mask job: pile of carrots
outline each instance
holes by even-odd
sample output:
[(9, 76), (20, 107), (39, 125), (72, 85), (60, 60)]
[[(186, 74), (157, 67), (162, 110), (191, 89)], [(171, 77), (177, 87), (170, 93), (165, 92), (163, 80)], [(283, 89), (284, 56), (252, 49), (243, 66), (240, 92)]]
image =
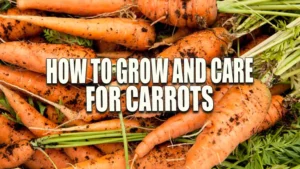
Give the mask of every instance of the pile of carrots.
[[(191, 110), (185, 113), (179, 112), (172, 114), (149, 113), (145, 114), (141, 113), (130, 114), (126, 112), (125, 95), (121, 97), (124, 120), (118, 118), (117, 114), (108, 112), (100, 114), (95, 110), (91, 113), (85, 112), (85, 105), (86, 95), (84, 85), (46, 85), (46, 58), (85, 58), (108, 57), (115, 63), (118, 58), (162, 57), (171, 60), (175, 58), (188, 58), (193, 57), (204, 58), (209, 66), (213, 58), (232, 55), (232, 48), (236, 39), (225, 27), (216, 27), (218, 17), (217, 0), (175, 0), (171, 2), (166, 0), (96, 0), (92, 1), (76, 0), (16, 0), (16, 6), (0, 14), (0, 37), (2, 42), (0, 46), (0, 88), (4, 102), (0, 103), (3, 114), (0, 115), (0, 169), (12, 168), (20, 166), (31, 169), (50, 169), (54, 168), (63, 169), (70, 169), (74, 168), (83, 169), (125, 169), (128, 165), (136, 169), (200, 169), (209, 169), (222, 163), (234, 150), (238, 145), (254, 135), (275, 125), (287, 112), (284, 106), (284, 97), (280, 95), (290, 86), (270, 89), (258, 79), (253, 84), (223, 85), (213, 84), (208, 74), (207, 85), (213, 86), (215, 107), (212, 113), (204, 113), (201, 109), (197, 114)], [(50, 135), (78, 131), (84, 131), (89, 132), (121, 129), (121, 120), (129, 133), (145, 131), (148, 135), (140, 142), (129, 143), (131, 150), (129, 156), (129, 161), (125, 158), (124, 145), (120, 143), (106, 143), (87, 146), (46, 149), (32, 145), (32, 140)], [(83, 47), (75, 44), (55, 44), (49, 43), (42, 37), (42, 33), (45, 28), (66, 34), (91, 40), (95, 43), (92, 48)], [(195, 144), (174, 146), (168, 141), (199, 130)], [(168, 28), (172, 28), (172, 35), (158, 42), (159, 34)], [(241, 53), (250, 49), (269, 36), (265, 36), (261, 41), (254, 41), (243, 47)], [(87, 78), (92, 78), (92, 68), (88, 67)], [(131, 13), (133, 17), (124, 17), (124, 13)], [(120, 86), (123, 91), (129, 86)], [(110, 85), (119, 85), (115, 81)], [(28, 100), (33, 99), (33, 104)], [(44, 109), (39, 109), (40, 104)], [(158, 118), (164, 118), (163, 122)]]

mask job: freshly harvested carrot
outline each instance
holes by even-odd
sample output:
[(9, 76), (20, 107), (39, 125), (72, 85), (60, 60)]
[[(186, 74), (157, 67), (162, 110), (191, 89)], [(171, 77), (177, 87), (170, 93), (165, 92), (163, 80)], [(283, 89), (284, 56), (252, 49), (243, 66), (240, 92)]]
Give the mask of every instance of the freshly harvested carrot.
[[(20, 118), (23, 124), (30, 129), (31, 132), (35, 135), (39, 137), (52, 134), (59, 133), (48, 130), (38, 130), (35, 128), (46, 129), (53, 129), (57, 127), (57, 125), (48, 119), (43, 116), (28, 103), (25, 100), (15, 93), (2, 85), (0, 85), (0, 89), (2, 90), (6, 97), (9, 103), (16, 113)], [(91, 146), (85, 146), (87, 147), (69, 148), (64, 149), (65, 152), (73, 161), (78, 162), (84, 161), (91, 158), (95, 158), (103, 155), (95, 148)]]
[(99, 158), (94, 158), (90, 160), (85, 161), (80, 163), (75, 164), (74, 166), (71, 166), (63, 169), (75, 169), (73, 168), (80, 169), (118, 169), (125, 169), (125, 159), (123, 154), (115, 153), (116, 154), (111, 154), (103, 156)]
[(145, 20), (139, 19), (140, 20), (135, 20), (123, 18), (109, 18), (87, 19), (63, 18), (51, 17), (29, 16), (0, 15), (0, 17), (8, 19), (15, 19), (20, 21), (24, 21), (40, 26), (55, 30), (61, 32), (76, 36), (94, 40), (101, 40), (116, 43), (124, 46), (134, 50), (145, 50), (149, 48), (154, 43), (155, 39), (155, 31), (153, 27)]
[[(185, 113), (180, 113), (172, 117), (167, 120), (161, 125), (157, 127), (145, 137), (135, 150), (135, 157), (138, 158), (142, 158), (148, 153), (157, 145), (164, 142), (174, 138), (176, 138), (183, 135), (198, 129), (205, 125), (206, 119), (207, 119), (209, 114), (205, 113), (200, 109), (201, 110), (197, 113), (196, 113), (191, 110), (189, 112)], [(218, 103), (231, 87), (230, 85), (226, 85), (221, 88), (218, 88), (213, 97), (214, 101), (214, 102), (217, 106)]]
[(96, 58), (96, 54), (90, 49), (75, 45), (58, 44), (36, 43), (24, 42), (18, 41), (16, 42), (9, 42), (0, 44), (0, 60), (19, 66), (38, 73), (46, 74), (46, 59), (56, 59), (58, 60), (62, 58), (71, 59), (88, 59), (87, 63), (86, 76), (87, 79), (92, 79), (92, 75), (93, 69), (89, 59)]
[[(13, 19), (6, 19), (0, 18), (1, 27), (0, 28), (0, 38), (2, 38), (4, 40), (11, 41), (18, 40), (29, 37), (38, 35), (42, 32), (42, 28), (38, 26), (34, 25), (33, 25), (30, 23), (24, 22), (20, 22)], [(5, 15), (40, 15), (41, 13), (34, 10), (28, 10), (22, 11), (17, 8), (12, 8), (7, 11), (8, 12), (2, 13), (0, 14)]]
[(242, 55), (250, 50), (254, 47), (258, 45), (264, 41), (265, 40), (269, 38), (271, 36), (265, 35), (261, 35), (259, 36), (254, 39), (249, 43), (242, 48), (240, 52), (240, 55)]
[(209, 169), (225, 160), (238, 145), (248, 139), (254, 134), (256, 133), (257, 129), (264, 121), (271, 103), (271, 95), (269, 90), (266, 85), (257, 80), (255, 80), (254, 84), (241, 85), (237, 85), (229, 89), (229, 90), (215, 107), (214, 111), (209, 116), (206, 121), (211, 124), (205, 128), (198, 136), (195, 143), (187, 154), (185, 168), (188, 169), (198, 169), (200, 165), (202, 169)]
[(265, 130), (276, 124), (279, 120), (283, 118), (287, 111), (283, 104), (284, 100), (285, 99), (281, 96), (279, 95), (275, 95), (273, 96), (272, 97), (272, 102), (269, 109), (268, 113), (263, 122), (260, 126), (258, 130), (258, 132)]
[(33, 148), (28, 140), (22, 140), (5, 146), (0, 148), (0, 169), (13, 168), (17, 167), (27, 161), (34, 153), (35, 152)]
[(164, 144), (159, 146), (158, 146), (147, 154), (146, 156), (142, 158), (137, 160), (135, 164), (136, 169), (182, 169), (185, 163), (185, 158), (186, 154), (191, 146), (189, 145), (183, 145), (173, 146), (168, 144)]
[[(6, 97), (10, 105), (14, 110), (19, 117), (23, 124), (30, 129), (30, 127), (39, 127), (47, 129), (55, 128), (56, 124), (51, 121), (40, 114), (34, 107), (30, 106), (31, 105), (25, 101), (27, 100), (24, 99), (16, 93), (10, 90), (2, 85), (0, 85), (0, 89), (2, 90)], [(52, 133), (44, 130), (31, 130), (32, 133), (37, 136), (43, 136), (51, 134)]]
[(0, 65), (0, 80), (19, 87), (26, 90), (38, 95), (44, 98), (53, 102), (58, 103), (62, 102), (65, 106), (74, 110), (80, 110), (85, 109), (85, 98), (86, 96), (84, 91), (80, 89), (73, 86), (66, 85), (64, 86), (59, 84), (55, 85), (46, 85), (46, 77), (40, 74), (29, 71), (23, 70), (2, 65)]
[(18, 8), (23, 9), (36, 9), (46, 11), (64, 13), (77, 15), (86, 16), (95, 15), (103, 13), (113, 12), (121, 9), (123, 6), (132, 4), (132, 0), (95, 0), (91, 1), (71, 0), (55, 0), (51, 1), (51, 3), (45, 1), (33, 0), (17, 0), (17, 4)]
[[(39, 169), (43, 168), (48, 169), (55, 169), (55, 167), (53, 165), (49, 160), (42, 152), (37, 150), (31, 158), (23, 164), (28, 168), (33, 169)], [(61, 150), (51, 149), (47, 149), (45, 150), (44, 150), (54, 163), (55, 164), (57, 168), (63, 168), (68, 166), (73, 163), (69, 157)]]
[(107, 52), (112, 52), (117, 51), (120, 47), (120, 46), (114, 43), (107, 42), (99, 40), (95, 42), (96, 46), (97, 52), (102, 52), (100, 53)]
[(137, 0), (139, 10), (146, 16), (153, 21), (160, 21), (160, 22), (179, 27), (202, 28), (200, 29), (206, 28), (214, 23), (216, 19), (217, 15), (217, 4), (216, 0), (191, 0), (187, 1), (183, 0), (176, 0), (172, 1), (166, 0)]
[(272, 95), (280, 95), (287, 91), (287, 90), (291, 89), (291, 88), (290, 84), (277, 84), (275, 85), (271, 88), (270, 89)]
[(203, 58), (205, 59), (207, 64), (210, 64), (212, 59), (216, 57), (221, 57), (227, 54), (228, 51), (231, 46), (232, 41), (232, 37), (229, 33), (225, 28), (212, 28), (214, 29), (209, 29), (197, 32), (185, 37), (177, 42), (176, 44), (168, 48), (158, 55), (157, 57), (168, 58), (170, 59), (168, 60), (173, 60), (174, 58), (195, 57)]
[(101, 150), (101, 152), (102, 152), (107, 155), (108, 154), (113, 154), (113, 153), (121, 150), (125, 150), (124, 149), (123, 143), (105, 143), (103, 144), (99, 144), (95, 145), (97, 148)]
[(173, 35), (169, 37), (167, 37), (163, 39), (159, 42), (157, 42), (149, 49), (153, 49), (156, 48), (160, 46), (166, 45), (170, 45), (169, 46), (186, 36), (190, 34), (192, 31), (190, 29), (186, 28), (179, 28), (174, 35)]
[[(23, 128), (19, 129), (14, 122), (11, 121), (2, 115), (0, 115), (0, 133), (1, 131), (0, 142), (2, 144), (11, 144), (18, 141), (23, 140), (30, 140), (36, 137), (28, 130), (29, 129)], [(37, 150), (23, 165), (31, 169), (39, 169), (41, 168), (54, 169), (53, 165), (45, 155), (41, 152)], [(69, 158), (69, 157), (59, 150), (53, 149), (46, 149), (45, 151), (53, 162), (59, 168), (67, 167), (68, 163), (72, 163), (72, 162)]]
[[(99, 131), (112, 130), (121, 129), (121, 124), (120, 119), (111, 119), (113, 120), (109, 120), (92, 123), (80, 126), (69, 127), (65, 128), (57, 129), (60, 131)], [(133, 120), (124, 119), (124, 123), (125, 127), (129, 129), (131, 128), (135, 128), (140, 127), (139, 121)]]

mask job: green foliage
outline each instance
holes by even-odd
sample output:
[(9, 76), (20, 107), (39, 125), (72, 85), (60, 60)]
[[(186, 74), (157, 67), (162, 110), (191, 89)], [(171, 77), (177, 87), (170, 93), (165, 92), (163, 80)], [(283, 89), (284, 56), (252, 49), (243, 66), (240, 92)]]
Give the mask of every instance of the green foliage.
[[(58, 115), (58, 123), (62, 123), (65, 116), (61, 111), (58, 110), (60, 109), (55, 108), (55, 110)], [(63, 103), (61, 99), (59, 102), (60, 105), (63, 105)]]
[(9, 9), (10, 7), (11, 9), (11, 5), (12, 6), (10, 1), (8, 0), (0, 0), (0, 11), (5, 11)]
[(74, 36), (63, 33), (53, 30), (49, 29), (45, 29), (44, 32), (44, 36), (47, 41), (51, 43), (58, 44), (63, 44), (78, 45), (86, 47), (92, 47), (93, 45), (93, 41), (91, 40), (86, 39), (79, 37)]

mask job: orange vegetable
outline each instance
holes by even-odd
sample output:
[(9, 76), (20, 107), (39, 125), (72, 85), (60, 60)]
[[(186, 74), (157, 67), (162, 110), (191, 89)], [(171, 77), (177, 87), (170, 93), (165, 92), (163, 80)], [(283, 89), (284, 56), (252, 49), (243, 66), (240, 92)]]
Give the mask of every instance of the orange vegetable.
[(200, 29), (206, 28), (214, 23), (216, 19), (217, 15), (217, 4), (216, 0), (191, 0), (187, 1), (183, 0), (176, 0), (172, 1), (166, 0), (137, 0), (139, 9), (142, 13), (153, 21), (157, 21), (179, 27), (202, 28)]
[(198, 136), (195, 143), (187, 154), (185, 168), (188, 169), (198, 169), (200, 165), (202, 169), (209, 169), (225, 160), (238, 145), (248, 139), (254, 134), (256, 133), (257, 129), (263, 122), (267, 114), (271, 101), (271, 95), (269, 90), (266, 85), (257, 80), (251, 85), (237, 85), (229, 89), (229, 90), (215, 107), (214, 111), (209, 116), (206, 121), (211, 124), (205, 128)]
[(19, 66), (38, 73), (46, 74), (46, 59), (56, 59), (58, 60), (62, 58), (71, 59), (82, 59), (84, 58), (88, 60), (86, 72), (86, 79), (92, 79), (92, 75), (93, 69), (89, 59), (96, 58), (96, 54), (90, 49), (79, 46), (74, 45), (58, 44), (36, 43), (23, 42), (17, 41), (19, 42), (9, 42), (0, 44), (0, 60)]
[[(23, 39), (29, 37), (38, 35), (42, 32), (42, 28), (38, 26), (33, 25), (30, 23), (17, 21), (13, 19), (6, 19), (0, 18), (1, 27), (0, 28), (0, 38), (7, 41), (11, 41)], [(40, 15), (40, 12), (38, 12), (34, 10), (28, 10), (22, 11), (17, 8), (11, 8), (6, 12), (0, 14), (7, 15)]]
[(102, 40), (119, 44), (134, 50), (145, 50), (149, 48), (154, 43), (155, 39), (155, 31), (153, 27), (145, 20), (139, 19), (140, 20), (135, 20), (123, 18), (109, 18), (87, 19), (64, 18), (50, 17), (30, 16), (26, 16), (0, 15), (0, 17), (8, 19), (16, 19), (16, 20), (28, 22), (32, 24), (44, 27), (72, 35), (94, 40)]
[(39, 9), (39, 10), (55, 12), (86, 16), (91, 15), (95, 15), (103, 13), (112, 12), (119, 10), (124, 6), (132, 3), (132, 0), (95, 0), (91, 1), (73, 0), (52, 0), (51, 2), (36, 0), (17, 0), (17, 4), (18, 8), (23, 9)]

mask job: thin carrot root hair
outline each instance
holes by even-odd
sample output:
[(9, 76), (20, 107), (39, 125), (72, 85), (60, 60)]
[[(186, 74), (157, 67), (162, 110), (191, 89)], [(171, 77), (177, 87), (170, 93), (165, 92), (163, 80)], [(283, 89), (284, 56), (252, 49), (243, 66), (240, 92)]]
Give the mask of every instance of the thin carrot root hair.
[(54, 162), (47, 153), (48, 152), (45, 152), (42, 148), (36, 147), (34, 148), (37, 150), (38, 150), (44, 154), (45, 156), (51, 163), (55, 169), (59, 169), (58, 168)]

